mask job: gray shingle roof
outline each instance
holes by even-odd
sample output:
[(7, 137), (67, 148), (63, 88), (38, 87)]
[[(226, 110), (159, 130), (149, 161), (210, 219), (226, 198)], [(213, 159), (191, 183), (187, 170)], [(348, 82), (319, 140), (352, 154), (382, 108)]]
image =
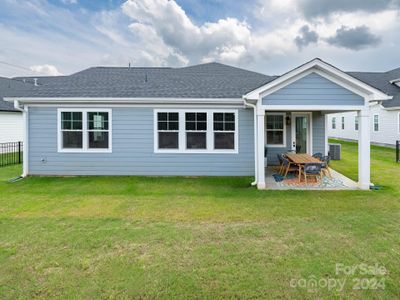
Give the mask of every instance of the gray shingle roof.
[[(181, 68), (146, 68), (96, 67), (87, 69), (69, 76), (55, 77), (39, 77), (38, 82), (40, 86), (35, 88), (31, 97), (138, 97), (149, 98), (153, 97), (174, 98), (240, 98), (246, 93), (274, 79), (273, 77), (250, 71), (217, 63), (204, 64)], [(25, 78), (32, 81), (32, 78)]]
[[(32, 97), (137, 97), (150, 98), (154, 97), (171, 98), (241, 98), (244, 94), (273, 80), (279, 76), (270, 76), (218, 63), (203, 64), (180, 68), (102, 67), (93, 67), (68, 76), (44, 77), (37, 77), (39, 85), (22, 94)], [(400, 68), (385, 72), (346, 72), (350, 75), (380, 90), (389, 95), (393, 96), (393, 100), (388, 100), (383, 102), (384, 107), (400, 107), (400, 88), (389, 82), (400, 77)], [(19, 77), (14, 79), (18, 81), (24, 81), (33, 85), (33, 77)]]
[(396, 79), (400, 78), (400, 68), (398, 68), (393, 70), (385, 72), (346, 72), (350, 75), (376, 88), (380, 90), (388, 95), (393, 96), (393, 99), (389, 100), (383, 101), (382, 105), (387, 108), (394, 107), (400, 107), (400, 88), (394, 84), (390, 83), (390, 81)]
[(7, 102), (5, 102), (3, 98), (9, 96), (16, 96), (23, 95), (26, 91), (27, 95), (29, 95), (29, 91), (32, 87), (32, 85), (30, 84), (25, 83), (12, 79), (1, 77), (0, 78), (0, 111), (17, 111), (14, 107), (13, 103)]

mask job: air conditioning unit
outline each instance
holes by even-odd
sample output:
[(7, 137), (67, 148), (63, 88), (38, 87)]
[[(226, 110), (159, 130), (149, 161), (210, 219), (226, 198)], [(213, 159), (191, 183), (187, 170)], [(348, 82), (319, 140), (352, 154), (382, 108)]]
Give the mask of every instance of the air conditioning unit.
[(341, 144), (335, 144), (331, 143), (333, 144), (329, 144), (329, 155), (331, 160), (340, 160), (341, 158)]

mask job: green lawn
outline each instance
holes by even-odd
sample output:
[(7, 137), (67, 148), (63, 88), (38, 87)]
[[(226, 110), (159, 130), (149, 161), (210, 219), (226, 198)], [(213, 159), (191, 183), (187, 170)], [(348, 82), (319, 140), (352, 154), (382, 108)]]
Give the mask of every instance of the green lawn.
[[(138, 298), (142, 299), (241, 298), (381, 298), (392, 299), (400, 297), (400, 164), (394, 163), (394, 150), (372, 147), (372, 180), (383, 188), (378, 191), (260, 191), (247, 185), (253, 178), (156, 178), (134, 177), (79, 177), (57, 178), (32, 177), (11, 184), (7, 180), (20, 174), (20, 166), (0, 168), (0, 299), (32, 298)], [(363, 264), (385, 266), (387, 274), (375, 278), (386, 285), (375, 290), (372, 275), (334, 273), (337, 262), (349, 266)], [(333, 163), (334, 168), (354, 179), (357, 175), (357, 145), (343, 142), (343, 161)], [(291, 282), (300, 283), (299, 279), (318, 279), (317, 288), (291, 287)], [(327, 279), (346, 280), (343, 290), (322, 286)], [(353, 290), (356, 278), (366, 278), (369, 289)]]

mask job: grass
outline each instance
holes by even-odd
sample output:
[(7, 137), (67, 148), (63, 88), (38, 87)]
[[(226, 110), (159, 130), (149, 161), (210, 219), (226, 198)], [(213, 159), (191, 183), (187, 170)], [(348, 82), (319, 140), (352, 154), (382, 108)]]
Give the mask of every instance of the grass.
[[(394, 162), (394, 150), (372, 146), (372, 180), (383, 188), (377, 191), (258, 191), (248, 185), (252, 178), (176, 178), (122, 177), (68, 177), (64, 178), (32, 177), (13, 183), (7, 180), (20, 174), (20, 166), (0, 168), (0, 299), (31, 298), (74, 298), (97, 299), (105, 298), (176, 299), (206, 298), (210, 299), (233, 298), (325, 298), (392, 299), (400, 297), (400, 165)], [(384, 288), (355, 290), (351, 281), (358, 277), (373, 278), (369, 275), (347, 275), (334, 273), (336, 262), (350, 266), (364, 263), (370, 265), (381, 264), (387, 269)], [(343, 160), (333, 162), (333, 167), (355, 180), (357, 176), (357, 144), (342, 142), (343, 146)], [(336, 278), (347, 280), (344, 289), (290, 287), (291, 279)]]

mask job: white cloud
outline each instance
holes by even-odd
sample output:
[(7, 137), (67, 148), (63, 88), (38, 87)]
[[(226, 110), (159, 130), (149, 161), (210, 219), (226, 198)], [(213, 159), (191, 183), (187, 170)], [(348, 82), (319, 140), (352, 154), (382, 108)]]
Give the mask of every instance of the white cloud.
[(44, 64), (46, 65), (35, 65), (30, 67), (30, 71), (31, 70), (39, 75), (50, 76), (56, 76), (63, 75), (62, 73), (58, 71), (56, 67), (52, 65)]
[[(124, 13), (131, 18), (133, 22), (130, 26), (133, 32), (145, 46), (150, 41), (156, 40), (158, 45), (162, 44), (163, 48), (167, 47), (170, 53), (179, 52), (183, 54), (188, 59), (200, 61), (209, 58), (214, 55), (223, 61), (232, 61), (233, 57), (241, 58), (243, 56), (237, 52), (243, 53), (249, 45), (251, 37), (251, 28), (246, 22), (231, 18), (221, 19), (216, 22), (207, 22), (199, 26), (194, 24), (179, 5), (175, 1), (159, 0), (131, 0), (124, 3), (122, 7)], [(147, 32), (143, 34), (145, 27)]]
[(65, 4), (78, 4), (78, 0), (60, 0)]

